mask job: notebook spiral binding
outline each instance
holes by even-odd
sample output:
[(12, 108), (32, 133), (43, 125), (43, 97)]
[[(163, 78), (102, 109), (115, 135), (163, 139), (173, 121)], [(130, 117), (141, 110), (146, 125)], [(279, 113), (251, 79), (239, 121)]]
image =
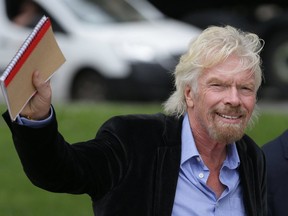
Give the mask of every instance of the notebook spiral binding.
[(4, 82), (4, 81), (10, 73), (15, 66), (19, 60), (23, 55), (33, 40), (36, 36), (39, 31), (48, 18), (44, 15), (37, 24), (34, 28), (33, 30), (24, 41), (20, 48), (16, 54), (12, 59), (4, 71), (0, 78), (0, 80)]

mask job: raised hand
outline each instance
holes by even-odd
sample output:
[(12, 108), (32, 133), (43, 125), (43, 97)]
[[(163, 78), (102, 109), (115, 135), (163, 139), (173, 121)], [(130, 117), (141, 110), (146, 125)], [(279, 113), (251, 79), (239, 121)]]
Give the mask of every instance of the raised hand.
[(46, 82), (43, 80), (41, 78), (39, 71), (35, 71), (33, 74), (33, 83), (37, 91), (24, 108), (20, 114), (20, 116), (23, 116), (29, 119), (37, 120), (41, 120), (47, 118), (49, 115), (50, 108), (51, 104), (52, 90), (51, 91), (50, 81)]

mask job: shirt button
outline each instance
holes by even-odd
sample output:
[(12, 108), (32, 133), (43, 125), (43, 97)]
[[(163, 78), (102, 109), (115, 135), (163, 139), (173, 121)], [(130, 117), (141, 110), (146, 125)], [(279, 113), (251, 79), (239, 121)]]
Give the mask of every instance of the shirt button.
[(199, 175), (199, 179), (200, 177), (201, 179), (205, 176), (204, 175), (203, 173), (199, 173), (198, 177)]
[(197, 161), (200, 162), (201, 161), (200, 157), (197, 157)]

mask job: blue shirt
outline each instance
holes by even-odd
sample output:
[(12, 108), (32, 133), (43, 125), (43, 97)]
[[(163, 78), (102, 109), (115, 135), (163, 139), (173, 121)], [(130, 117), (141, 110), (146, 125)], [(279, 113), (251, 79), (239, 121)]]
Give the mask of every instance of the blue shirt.
[(226, 216), (230, 215), (235, 216), (241, 216), (245, 215), (245, 211), (243, 202), (243, 198), (238, 169), (240, 162), (235, 143), (227, 145), (227, 156), (222, 166), (220, 173), (220, 181), (227, 187), (218, 199), (215, 194), (206, 184), (209, 174), (209, 170), (203, 161), (195, 145), (187, 114), (186, 114), (183, 121), (181, 139), (182, 139), (181, 162), (176, 192), (172, 214), (172, 216)]

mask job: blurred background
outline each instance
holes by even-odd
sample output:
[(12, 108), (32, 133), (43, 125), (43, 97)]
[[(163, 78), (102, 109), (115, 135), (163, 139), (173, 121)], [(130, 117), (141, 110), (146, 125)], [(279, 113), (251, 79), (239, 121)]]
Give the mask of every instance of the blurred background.
[(171, 75), (180, 57), (186, 50), (189, 42), (205, 28), (210, 25), (232, 25), (246, 31), (254, 32), (264, 39), (266, 45), (261, 55), (265, 80), (259, 92), (259, 98), (264, 100), (286, 100), (288, 95), (288, 4), (284, 1), (242, 1), (238, 3), (227, 1), (203, 1), (148, 0), (52, 0), (48, 2), (43, 0), (0, 0), (0, 68), (2, 72), (37, 22), (43, 15), (50, 16), (57, 41), (67, 60), (52, 79), (52, 84), (55, 101), (92, 101), (109, 100), (132, 101), (164, 101), (169, 95), (173, 89), (173, 79)]
[[(149, 113), (162, 112), (161, 104), (169, 95), (173, 89), (172, 73), (181, 55), (185, 52), (190, 41), (209, 25), (231, 25), (256, 33), (266, 41), (262, 55), (265, 80), (259, 92), (260, 109), (259, 121), (252, 130), (246, 131), (260, 146), (287, 130), (288, 120), (287, 110), (288, 88), (288, 4), (282, 1), (242, 1), (238, 3), (231, 1), (220, 1), (138, 0), (0, 0), (0, 75), (4, 70), (32, 29), (43, 15), (50, 16), (56, 39), (67, 60), (52, 77), (53, 101), (59, 122), (59, 129), (70, 143), (92, 138), (101, 124), (111, 116), (132, 113)], [(0, 118), (0, 215), (11, 216), (61, 216), (65, 215), (76, 216), (93, 215), (90, 198), (86, 195), (73, 196), (65, 194), (49, 193), (33, 186), (24, 173), (13, 145), (10, 132), (2, 118)], [(2, 113), (7, 109), (2, 94), (0, 94), (0, 112)]]
[(200, 33), (200, 29), (191, 25), (166, 16), (150, 3), (144, 0), (119, 0), (115, 1), (99, 0), (1, 0), (0, 7), (0, 68), (4, 69), (32, 28), (43, 15), (50, 17), (57, 41), (67, 60), (52, 79), (52, 86), (55, 93), (53, 99), (57, 101), (97, 101), (102, 100), (161, 101), (167, 98), (173, 88), (171, 74), (181, 54), (185, 52), (189, 41)]
[(251, 1), (247, 0), (235, 2), (236, 1), (220, 0), (215, 1), (211, 0), (178, 1), (174, 0), (148, 0), (167, 16), (193, 25), (202, 29), (212, 25), (231, 25), (246, 31), (254, 32), (265, 41), (264, 49), (261, 55), (263, 62), (263, 68), (265, 80), (259, 93), (259, 98), (270, 100), (287, 100), (288, 92), (288, 2), (283, 0), (259, 0)]

